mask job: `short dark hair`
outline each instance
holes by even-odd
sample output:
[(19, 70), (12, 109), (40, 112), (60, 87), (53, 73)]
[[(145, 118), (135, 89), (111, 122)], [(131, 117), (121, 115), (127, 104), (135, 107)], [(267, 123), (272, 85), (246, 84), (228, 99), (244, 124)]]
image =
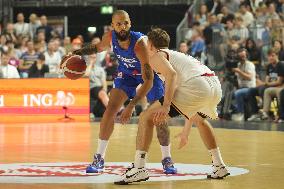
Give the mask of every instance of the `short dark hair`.
[(147, 34), (149, 42), (150, 40), (151, 42), (154, 46), (154, 47), (158, 49), (163, 48), (168, 48), (169, 46), (170, 41), (170, 37), (166, 31), (160, 28), (152, 28)]
[(40, 53), (38, 57), (38, 60), (45, 61), (45, 55), (42, 53)]

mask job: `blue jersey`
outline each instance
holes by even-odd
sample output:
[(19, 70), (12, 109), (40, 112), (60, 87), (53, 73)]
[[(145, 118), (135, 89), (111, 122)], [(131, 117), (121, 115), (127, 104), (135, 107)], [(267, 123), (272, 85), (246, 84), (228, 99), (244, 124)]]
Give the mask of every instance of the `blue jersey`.
[(136, 56), (134, 50), (135, 45), (137, 41), (138, 40), (145, 35), (139, 32), (130, 31), (130, 44), (127, 50), (123, 49), (119, 46), (118, 40), (114, 31), (112, 31), (112, 40), (113, 52), (115, 53), (118, 60), (119, 65), (118, 68), (118, 72), (122, 72), (124, 74), (128, 75), (132, 75), (141, 74), (141, 65), (139, 60)]
[[(114, 81), (114, 88), (120, 89), (124, 91), (131, 100), (136, 94), (136, 89), (138, 85), (143, 83), (141, 72), (141, 64), (139, 60), (136, 56), (134, 50), (135, 44), (140, 38), (145, 35), (139, 32), (130, 31), (130, 44), (127, 50), (123, 49), (119, 46), (118, 40), (114, 31), (112, 31), (112, 41), (113, 51), (118, 59), (119, 66), (117, 70), (118, 74)], [(154, 75), (153, 86), (147, 95), (148, 102), (152, 102), (158, 100), (163, 97), (164, 93), (164, 86), (162, 81), (156, 73)]]

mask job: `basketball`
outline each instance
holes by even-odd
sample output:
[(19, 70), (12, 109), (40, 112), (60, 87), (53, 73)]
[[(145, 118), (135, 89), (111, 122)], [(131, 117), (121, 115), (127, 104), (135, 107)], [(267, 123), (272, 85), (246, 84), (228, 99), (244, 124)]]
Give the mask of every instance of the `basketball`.
[(87, 68), (85, 60), (80, 56), (78, 55), (68, 55), (63, 58), (60, 64), (60, 68), (63, 72), (64, 75), (68, 78), (74, 80), (81, 78), (85, 73), (86, 68)]

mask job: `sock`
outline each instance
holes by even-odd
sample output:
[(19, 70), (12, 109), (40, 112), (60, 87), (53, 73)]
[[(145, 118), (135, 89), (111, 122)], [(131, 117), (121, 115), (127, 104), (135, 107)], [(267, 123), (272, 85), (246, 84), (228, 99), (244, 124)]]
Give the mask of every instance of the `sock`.
[(168, 146), (164, 146), (160, 145), (162, 154), (162, 159), (166, 158), (167, 157), (171, 157), (170, 150), (170, 143)]
[(145, 167), (146, 161), (147, 152), (145, 151), (136, 150), (135, 158), (134, 167), (139, 168)]
[(103, 159), (105, 157), (105, 153), (107, 148), (108, 142), (108, 140), (104, 140), (98, 139), (98, 141), (97, 154), (100, 154), (102, 157)]
[(209, 152), (211, 156), (213, 163), (213, 165), (225, 165), (225, 162), (224, 164), (220, 151), (218, 146), (217, 148), (209, 150)]

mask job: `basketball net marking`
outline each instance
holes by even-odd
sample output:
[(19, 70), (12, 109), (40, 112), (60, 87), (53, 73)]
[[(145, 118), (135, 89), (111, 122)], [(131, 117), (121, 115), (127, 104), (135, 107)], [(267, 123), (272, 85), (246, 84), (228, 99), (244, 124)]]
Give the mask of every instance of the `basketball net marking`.
[(81, 56), (77, 55), (72, 55), (64, 61), (61, 66), (62, 68), (60, 69), (64, 72), (63, 73), (66, 71), (73, 74), (78, 74), (80, 75), (83, 74), (81, 75), (85, 74), (85, 71), (80, 72), (68, 69), (67, 66), (67, 62), (73, 57), (77, 57), (81, 59)]

